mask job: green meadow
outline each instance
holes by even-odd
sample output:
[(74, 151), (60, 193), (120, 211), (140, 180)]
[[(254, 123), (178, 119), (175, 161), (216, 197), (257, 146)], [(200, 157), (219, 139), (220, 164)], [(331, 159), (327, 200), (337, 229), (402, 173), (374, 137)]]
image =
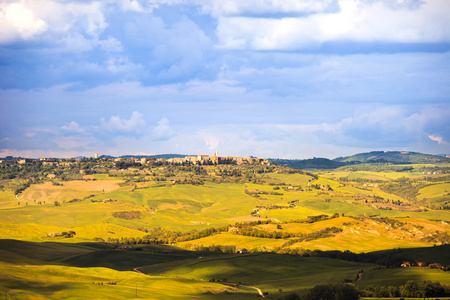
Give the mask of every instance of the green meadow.
[(356, 263), (324, 258), (308, 258), (285, 255), (265, 254), (243, 254), (241, 255), (233, 255), (203, 258), (189, 261), (182, 261), (175, 263), (145, 267), (140, 270), (151, 275), (160, 275), (165, 277), (192, 278), (198, 280), (208, 281), (212, 279), (222, 281), (257, 287), (272, 294), (278, 294), (280, 288), (286, 293), (293, 292), (304, 293), (304, 290), (319, 284), (325, 284), (333, 282), (341, 282), (346, 279), (354, 279), (361, 269), (371, 270), (375, 265)]
[(448, 196), (447, 198), (450, 202), (450, 183), (442, 183), (438, 184), (432, 184), (423, 188), (420, 189), (419, 194), (417, 198), (421, 200), (425, 198), (433, 198), (441, 196)]

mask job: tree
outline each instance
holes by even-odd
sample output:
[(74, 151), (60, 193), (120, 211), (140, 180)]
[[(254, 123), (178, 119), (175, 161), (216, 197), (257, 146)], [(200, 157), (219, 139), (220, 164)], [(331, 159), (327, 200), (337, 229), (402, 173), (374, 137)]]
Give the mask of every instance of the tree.
[(331, 285), (320, 285), (316, 286), (312, 289), (310, 291), (306, 296), (305, 299), (308, 300), (312, 300), (331, 299), (329, 300), (334, 299), (334, 294), (333, 285), (329, 284)]
[(422, 288), (424, 294), (423, 296), (428, 298), (432, 297), (445, 296), (445, 291), (444, 287), (439, 283), (441, 282), (432, 282), (428, 280), (421, 282), (421, 290)]
[(350, 284), (341, 284), (336, 286), (335, 298), (333, 299), (338, 300), (358, 300), (360, 295), (359, 291), (356, 289), (354, 285)]
[(276, 299), (283, 300), (300, 300), (299, 294), (298, 296), (296, 293), (292, 293), (284, 296), (280, 296)]
[(404, 285), (400, 286), (400, 296), (405, 297), (416, 297), (416, 296), (418, 292), (418, 284), (415, 282), (411, 280), (410, 280)]
[(319, 285), (314, 287), (305, 297), (306, 300), (321, 300), (325, 299), (330, 300), (358, 300), (360, 297), (360, 293), (353, 284), (338, 284), (336, 285), (331, 284), (327, 285)]
[(57, 207), (61, 206), (61, 205), (58, 201), (54, 201), (54, 205)]

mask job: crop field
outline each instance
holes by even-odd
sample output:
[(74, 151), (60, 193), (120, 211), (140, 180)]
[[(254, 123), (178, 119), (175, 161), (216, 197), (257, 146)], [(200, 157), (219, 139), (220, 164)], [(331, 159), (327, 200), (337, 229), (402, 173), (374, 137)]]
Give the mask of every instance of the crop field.
[(342, 228), (351, 224), (351, 226), (362, 226), (364, 223), (354, 219), (346, 217), (340, 218), (335, 218), (319, 222), (309, 223), (282, 223), (279, 229), (277, 224), (271, 224), (259, 225), (255, 227), (268, 231), (274, 231), (294, 233), (306, 233), (306, 234), (314, 232), (335, 226), (341, 228)]
[(189, 249), (189, 248), (194, 249), (199, 246), (206, 246), (206, 247), (215, 245), (236, 246), (239, 250), (242, 249), (252, 250), (254, 248), (264, 248), (269, 250), (277, 247), (281, 247), (285, 242), (285, 241), (278, 239), (274, 239), (260, 238), (247, 236), (237, 235), (229, 233), (222, 233), (220, 234), (211, 236), (191, 241), (179, 243), (181, 247)]
[(259, 213), (262, 218), (270, 218), (280, 222), (285, 221), (307, 218), (309, 216), (324, 214), (324, 212), (320, 210), (312, 209), (304, 207), (298, 207), (291, 209), (280, 209), (268, 210), (264, 210)]
[(28, 204), (35, 204), (41, 201), (46, 201), (46, 203), (52, 203), (55, 201), (61, 201), (59, 202), (69, 201), (75, 198), (81, 199), (92, 194), (98, 194), (103, 192), (107, 192), (120, 189), (119, 183), (123, 180), (102, 180), (98, 181), (86, 180), (87, 181), (79, 180), (75, 181), (70, 181), (59, 183), (62, 185), (53, 185), (50, 181), (43, 184), (33, 185), (18, 196), (21, 202), (28, 202)]
[(318, 240), (296, 243), (291, 246), (291, 248), (316, 249), (325, 251), (330, 250), (337, 250), (344, 251), (349, 249), (353, 249), (351, 251), (356, 253), (377, 251), (386, 249), (401, 248), (426, 247), (432, 246), (430, 243), (387, 238), (378, 234), (369, 232), (358, 232), (353, 230), (351, 231), (347, 231), (342, 234), (333, 237), (325, 238)]

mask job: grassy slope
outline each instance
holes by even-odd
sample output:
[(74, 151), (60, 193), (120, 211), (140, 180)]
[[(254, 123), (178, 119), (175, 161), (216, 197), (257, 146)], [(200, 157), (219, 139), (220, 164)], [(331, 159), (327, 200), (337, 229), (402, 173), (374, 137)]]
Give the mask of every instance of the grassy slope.
[(394, 268), (392, 269), (382, 269), (365, 272), (361, 280), (357, 284), (357, 286), (363, 288), (372, 285), (393, 286), (397, 286), (405, 284), (409, 280), (419, 281), (423, 280), (438, 281), (442, 284), (450, 284), (450, 274), (439, 270), (433, 269), (409, 268)]
[[(5, 291), (16, 299), (128, 299), (135, 298), (137, 290), (138, 298), (155, 299), (209, 299), (208, 291), (217, 291), (224, 290), (224, 286), (217, 284), (183, 279), (154, 277), (131, 272), (122, 272), (104, 268), (80, 268), (61, 266), (0, 266), (0, 274), (8, 274), (8, 277), (0, 278), (1, 291)], [(111, 282), (117, 285), (107, 285)]]
[(131, 271), (133, 268), (160, 263), (164, 263), (187, 259), (191, 259), (194, 254), (179, 254), (175, 255), (169, 254), (163, 254), (159, 252), (152, 253), (151, 251), (147, 252), (119, 251), (120, 250), (100, 250), (71, 257), (63, 261), (63, 263), (73, 266), (80, 267), (104, 267), (121, 271)]
[(440, 245), (442, 246), (419, 248), (402, 248), (401, 251), (397, 251), (394, 255), (395, 257), (399, 257), (409, 261), (424, 262), (427, 264), (434, 263), (439, 263), (443, 265), (450, 265), (450, 245)]
[(248, 255), (239, 255), (225, 256), (217, 258), (206, 258), (169, 264), (165, 264), (143, 268), (143, 271), (153, 275), (160, 274), (170, 277), (203, 279), (204, 280), (226, 278), (228, 282), (241, 282), (246, 285), (256, 286), (272, 294), (277, 293), (280, 287), (286, 292), (293, 291), (298, 291), (302, 292), (305, 288), (310, 288), (318, 284), (325, 284), (333, 282), (341, 282), (345, 279), (355, 279), (357, 274), (362, 269), (369, 270), (375, 266), (370, 264), (355, 263), (337, 260), (321, 258), (307, 258), (283, 255), (267, 254), (250, 254)]
[(268, 176), (279, 180), (283, 183), (288, 184), (295, 186), (305, 186), (307, 185), (309, 181), (313, 179), (313, 177), (307, 175), (299, 174), (285, 174), (269, 173)]
[(0, 263), (17, 264), (58, 264), (60, 260), (72, 256), (88, 253), (96, 249), (87, 245), (79, 244), (51, 243), (53, 242), (43, 243), (37, 243), (7, 239), (2, 239), (0, 242), (0, 250), (2, 254), (0, 257)]
[[(436, 184), (433, 184), (429, 186), (423, 188), (419, 190), (419, 195), (416, 197), (420, 200), (421, 200), (425, 198), (432, 198), (446, 195), (450, 195), (450, 183), (440, 183)], [(450, 196), (448, 198), (450, 201)]]
[[(162, 247), (155, 246), (150, 248), (155, 250), (154, 256), (151, 252), (143, 253), (100, 249), (107, 247), (102, 244), (91, 244), (35, 243), (11, 240), (0, 240), (0, 289), (2, 293), (7, 292), (9, 296), (17, 299), (126, 299), (135, 297), (137, 288), (139, 298), (154, 299), (210, 299), (214, 293), (225, 290), (229, 288), (218, 284), (184, 279), (155, 277), (146, 276), (135, 272), (120, 272), (115, 270), (130, 270), (134, 267), (152, 263), (172, 261), (178, 259), (183, 259), (192, 255), (188, 253), (176, 252), (171, 256), (161, 254)], [(239, 293), (244, 297), (252, 292), (248, 289)], [(82, 268), (67, 266), (67, 264), (82, 266)], [(111, 268), (101, 268), (100, 265), (106, 265)], [(112, 281), (116, 285), (109, 285)]]
[[(226, 287), (206, 281), (213, 278), (218, 279), (258, 287), (276, 296), (280, 287), (285, 293), (294, 292), (304, 293), (304, 289), (319, 284), (338, 283), (346, 279), (354, 279), (359, 270), (364, 269), (364, 276), (357, 286), (403, 284), (409, 279), (449, 282), (449, 275), (441, 271), (410, 268), (384, 269), (378, 270), (376, 265), (321, 258), (311, 258), (263, 253), (244, 255), (233, 255), (213, 254), (207, 257), (196, 259), (194, 253), (185, 252), (165, 246), (144, 246), (144, 253), (107, 250), (103, 244), (30, 243), (10, 240), (0, 240), (1, 252), (0, 274), (8, 274), (7, 278), (0, 276), (0, 288), (19, 299), (49, 299), (83, 299), (86, 295), (98, 299), (116, 299), (133, 297), (137, 285), (140, 299), (146, 297), (160, 299), (222, 299), (228, 296), (208, 294), (208, 291), (223, 291)], [(419, 257), (449, 254), (447, 246), (418, 249), (404, 249), (397, 254)], [(112, 270), (128, 270), (143, 264), (156, 264), (139, 269), (153, 276), (145, 277), (133, 272), (120, 272)], [(256, 291), (244, 288), (231, 297), (242, 299), (254, 297)], [(162, 254), (162, 249), (173, 250), (172, 255)], [(53, 264), (68, 264), (86, 268), (78, 268)], [(113, 281), (118, 285), (106, 285)], [(98, 268), (105, 265), (110, 268)]]

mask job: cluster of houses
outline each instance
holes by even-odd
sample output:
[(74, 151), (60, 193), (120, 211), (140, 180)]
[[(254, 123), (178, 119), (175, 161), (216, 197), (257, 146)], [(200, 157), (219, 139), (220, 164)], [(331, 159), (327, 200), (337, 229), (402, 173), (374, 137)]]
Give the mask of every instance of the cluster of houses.
[(443, 268), (445, 267), (438, 263), (427, 264), (423, 262), (408, 261), (404, 261), (401, 265), (401, 267), (416, 267), (421, 268), (440, 269), (445, 269)]
[[(113, 160), (116, 162), (126, 160), (130, 162), (143, 164), (143, 165), (155, 162), (166, 163), (177, 165), (187, 164), (200, 165), (236, 164), (238, 165), (259, 163), (260, 164), (270, 164), (268, 160), (259, 158), (251, 157), (225, 156), (219, 156), (217, 151), (212, 155), (198, 155), (182, 157), (176, 157), (167, 159), (161, 158), (155, 159), (143, 157), (141, 158), (130, 158), (126, 159), (122, 158), (106, 158), (108, 157), (98, 158), (98, 153), (95, 153), (94, 159), (100, 159), (104, 161)], [(68, 166), (73, 165), (82, 160), (80, 159), (58, 159), (41, 157), (39, 160), (43, 165), (60, 166)], [(17, 164), (24, 164), (33, 161), (32, 159), (18, 159)]]
[(221, 164), (230, 164), (234, 163), (238, 165), (258, 163), (261, 164), (269, 164), (268, 160), (259, 158), (249, 157), (225, 156), (219, 156), (217, 150), (214, 155), (211, 156), (207, 155), (187, 156), (183, 158), (171, 158), (167, 160), (168, 163), (173, 164), (180, 164), (189, 163), (197, 165), (206, 165), (210, 164), (214, 165)]

